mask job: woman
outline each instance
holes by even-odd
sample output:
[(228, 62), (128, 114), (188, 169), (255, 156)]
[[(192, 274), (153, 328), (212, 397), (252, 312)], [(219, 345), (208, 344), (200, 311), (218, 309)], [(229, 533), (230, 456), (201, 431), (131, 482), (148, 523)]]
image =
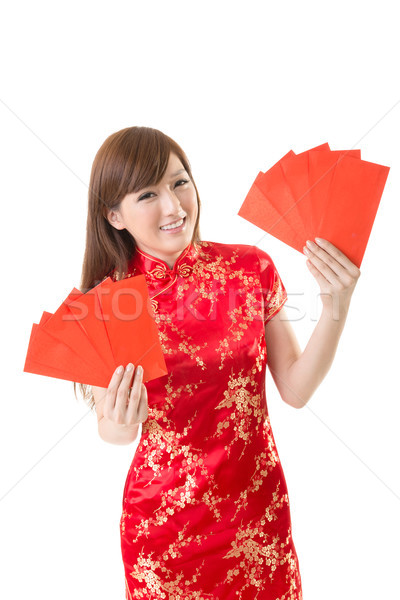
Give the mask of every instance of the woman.
[(125, 482), (120, 525), (122, 555), (125, 569), (126, 598), (166, 599), (271, 600), (300, 600), (302, 595), (298, 560), (293, 542), (287, 489), (269, 420), (264, 387), (267, 362), (282, 399), (295, 408), (304, 406), (329, 370), (348, 313), (350, 298), (361, 271), (327, 240), (321, 240), (307, 251), (309, 267), (322, 291), (323, 312), (303, 353), (282, 308), (288, 296), (270, 255), (251, 245), (232, 245), (201, 241), (199, 231), (200, 200), (186, 155), (172, 139), (155, 129), (133, 126), (113, 134), (103, 143), (94, 160), (90, 184), (86, 251), (82, 276), (82, 289), (88, 290), (109, 274), (115, 279), (145, 274), (169, 374), (144, 384), (141, 366), (121, 365), (113, 374), (108, 388), (81, 388), (97, 413), (99, 435), (106, 441), (122, 445), (135, 441), (142, 422), (141, 437)]

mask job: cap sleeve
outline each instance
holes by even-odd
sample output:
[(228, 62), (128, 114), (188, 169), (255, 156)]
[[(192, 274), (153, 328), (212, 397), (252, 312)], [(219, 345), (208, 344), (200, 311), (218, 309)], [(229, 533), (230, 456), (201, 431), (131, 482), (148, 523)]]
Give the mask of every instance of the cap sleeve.
[(260, 278), (262, 288), (263, 308), (263, 318), (265, 324), (282, 308), (287, 299), (287, 293), (284, 285), (276, 267), (270, 255), (256, 247), (255, 248), (259, 260)]

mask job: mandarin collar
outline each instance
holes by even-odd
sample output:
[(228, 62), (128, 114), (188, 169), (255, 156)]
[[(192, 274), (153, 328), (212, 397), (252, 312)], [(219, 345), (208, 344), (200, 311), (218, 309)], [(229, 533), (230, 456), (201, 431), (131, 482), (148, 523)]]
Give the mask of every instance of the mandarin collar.
[(163, 260), (141, 250), (137, 247), (130, 262), (129, 270), (132, 274), (140, 272), (145, 274), (147, 279), (158, 281), (173, 279), (177, 276), (185, 277), (189, 276), (195, 263), (199, 253), (199, 245), (195, 242), (191, 242), (182, 252), (176, 260), (172, 268)]

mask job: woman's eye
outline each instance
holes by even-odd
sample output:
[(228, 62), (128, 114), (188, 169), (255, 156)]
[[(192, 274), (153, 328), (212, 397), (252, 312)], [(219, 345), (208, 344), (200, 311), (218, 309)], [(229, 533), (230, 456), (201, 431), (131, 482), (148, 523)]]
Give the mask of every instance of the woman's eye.
[(147, 193), (143, 195), (138, 198), (138, 201), (145, 199), (146, 199), (151, 196), (152, 193)]
[[(146, 199), (155, 194), (151, 193), (153, 192), (149, 192), (144, 194), (138, 198), (138, 201)], [(189, 180), (185, 180), (183, 179), (176, 182), (175, 187), (179, 185), (177, 184), (185, 184), (189, 182)]]

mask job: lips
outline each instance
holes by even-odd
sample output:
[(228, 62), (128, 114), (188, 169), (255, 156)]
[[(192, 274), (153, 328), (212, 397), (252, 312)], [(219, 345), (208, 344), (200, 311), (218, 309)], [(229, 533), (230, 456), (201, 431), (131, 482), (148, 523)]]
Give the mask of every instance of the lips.
[(163, 231), (167, 231), (179, 228), (180, 227), (185, 223), (186, 217), (185, 215), (185, 217), (178, 219), (165, 225), (160, 227), (161, 230)]

